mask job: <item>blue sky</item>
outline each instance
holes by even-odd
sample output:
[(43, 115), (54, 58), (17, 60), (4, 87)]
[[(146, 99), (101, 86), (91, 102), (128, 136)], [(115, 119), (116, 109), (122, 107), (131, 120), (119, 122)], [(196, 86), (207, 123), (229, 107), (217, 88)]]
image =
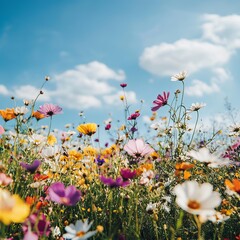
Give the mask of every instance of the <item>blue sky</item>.
[(44, 87), (44, 94), (39, 98), (38, 105), (48, 102), (60, 105), (65, 113), (55, 118), (54, 127), (61, 128), (68, 123), (73, 123), (77, 125), (80, 120), (78, 113), (83, 110), (85, 114), (85, 121), (101, 123), (110, 117), (115, 121), (123, 118), (123, 108), (119, 99), (121, 92), (120, 82), (129, 83), (126, 89), (131, 107), (129, 111), (133, 112), (141, 106), (140, 101), (144, 100), (141, 112), (142, 117), (151, 115), (152, 102), (158, 94), (164, 91), (170, 91), (172, 97), (175, 90), (181, 87), (180, 83), (170, 81), (172, 75), (184, 69), (189, 73), (185, 83), (186, 89), (185, 104), (190, 107), (192, 103), (203, 102), (208, 105), (201, 112), (203, 121), (208, 122), (215, 118), (219, 121), (225, 120), (220, 114), (225, 113), (224, 100), (227, 97), (232, 106), (239, 110), (240, 106), (238, 97), (240, 86), (239, 76), (240, 48), (240, 2), (236, 0), (231, 1), (217, 0), (208, 1), (172, 0), (167, 1), (153, 0), (53, 0), (49, 1), (37, 0), (32, 1), (0, 0), (0, 108), (15, 107), (10, 97), (15, 95), (17, 107), (23, 105), (22, 99), (31, 99), (35, 97), (47, 74), (51, 79)]

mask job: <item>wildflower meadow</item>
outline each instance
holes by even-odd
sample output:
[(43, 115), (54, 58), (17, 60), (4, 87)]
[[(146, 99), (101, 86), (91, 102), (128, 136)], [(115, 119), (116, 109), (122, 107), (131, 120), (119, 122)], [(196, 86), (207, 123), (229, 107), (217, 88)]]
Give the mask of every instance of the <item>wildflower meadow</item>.
[[(46, 77), (39, 93), (34, 100), (24, 100), (21, 106), (8, 106), (0, 111), (0, 115), (4, 123), (0, 127), (0, 239), (22, 239), (26, 240), (49, 239), (69, 239), (78, 240), (82, 239), (123, 240), (182, 240), (186, 239), (211, 240), (240, 240), (240, 217), (239, 213), (240, 187), (240, 123), (233, 121), (232, 125), (217, 129), (213, 126), (212, 131), (207, 132), (198, 127), (202, 108), (207, 107), (206, 103), (194, 103), (190, 106), (186, 106), (184, 100), (184, 92), (187, 76), (185, 71), (168, 78), (176, 83), (176, 92), (171, 92), (161, 88), (158, 96), (154, 96), (148, 125), (140, 126), (141, 111), (129, 105), (125, 90), (129, 86), (122, 82), (119, 87), (122, 92), (120, 99), (125, 121), (116, 123), (110, 119), (103, 124), (98, 122), (85, 122), (82, 117), (77, 127), (66, 126), (57, 131), (51, 128), (57, 114), (64, 114), (62, 107), (49, 102), (37, 107), (38, 99), (50, 78)], [(100, 130), (112, 139), (107, 144), (102, 144)], [(43, 119), (48, 119), (49, 126), (40, 126)]]

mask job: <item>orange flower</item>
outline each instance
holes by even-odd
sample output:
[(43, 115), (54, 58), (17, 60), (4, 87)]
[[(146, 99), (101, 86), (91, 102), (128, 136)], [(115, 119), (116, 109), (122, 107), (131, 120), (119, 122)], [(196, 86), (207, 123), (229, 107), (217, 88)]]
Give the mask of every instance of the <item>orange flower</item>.
[(144, 164), (140, 166), (136, 169), (136, 175), (139, 176), (145, 171), (143, 170), (147, 171), (148, 170), (152, 170), (153, 169), (153, 165), (151, 163), (148, 163)]
[(0, 110), (0, 114), (4, 120), (6, 122), (15, 118), (16, 118), (16, 116), (14, 112), (14, 111), (13, 107), (12, 109), (7, 108), (6, 110)]
[(45, 117), (45, 115), (37, 111), (36, 111), (32, 113), (32, 116), (35, 117), (38, 122), (39, 120)]
[(190, 178), (191, 174), (189, 171), (186, 170), (193, 168), (194, 166), (195, 165), (188, 162), (181, 162), (183, 163), (178, 163), (175, 165), (176, 171), (175, 170), (175, 175), (179, 177), (182, 171), (183, 171), (183, 177), (186, 181), (187, 180)]
[(183, 162), (181, 163), (177, 163), (175, 166), (176, 169), (179, 170), (186, 170), (190, 169), (194, 167), (194, 164), (192, 164), (188, 162)]
[(185, 170), (184, 173), (184, 179), (187, 180), (191, 177), (191, 173), (189, 171)]
[(30, 205), (33, 205), (35, 203), (36, 199), (36, 197), (35, 196), (31, 197), (32, 196), (27, 196), (26, 199), (26, 203)]
[(233, 179), (232, 182), (230, 180), (226, 179), (225, 181), (225, 185), (232, 191), (236, 192), (236, 193), (240, 194), (240, 180), (236, 179)]

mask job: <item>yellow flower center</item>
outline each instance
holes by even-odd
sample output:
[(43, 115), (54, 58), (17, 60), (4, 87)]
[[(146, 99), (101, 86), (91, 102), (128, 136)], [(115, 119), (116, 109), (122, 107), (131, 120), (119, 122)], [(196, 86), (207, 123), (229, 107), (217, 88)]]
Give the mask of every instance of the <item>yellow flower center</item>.
[(85, 235), (85, 232), (84, 231), (80, 231), (76, 233), (76, 236), (80, 237)]
[(61, 201), (63, 204), (68, 204), (69, 203), (69, 199), (65, 197), (63, 197), (62, 196)]
[(200, 208), (200, 204), (196, 201), (194, 200), (190, 200), (188, 203), (188, 207), (192, 209), (199, 209)]

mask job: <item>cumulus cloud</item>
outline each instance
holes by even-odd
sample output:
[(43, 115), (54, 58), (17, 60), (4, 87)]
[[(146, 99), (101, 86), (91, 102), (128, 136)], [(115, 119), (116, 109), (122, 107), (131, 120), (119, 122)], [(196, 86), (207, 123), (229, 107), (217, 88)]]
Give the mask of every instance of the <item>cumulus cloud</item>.
[(212, 93), (219, 92), (220, 90), (219, 86), (216, 83), (212, 82), (209, 84), (206, 83), (200, 80), (196, 80), (196, 79), (192, 81), (192, 85), (185, 88), (186, 95), (191, 96), (195, 96), (200, 97), (206, 94), (210, 94)]
[[(31, 100), (36, 98), (40, 91), (40, 90), (33, 86), (29, 85), (24, 85), (20, 86), (14, 87), (14, 90), (12, 92), (12, 96), (13, 96), (20, 99), (31, 99)], [(42, 90), (44, 94), (40, 95), (39, 98), (40, 101), (50, 101), (51, 98), (50, 93), (46, 90), (44, 89)]]
[(0, 95), (2, 95), (6, 96), (10, 95), (10, 94), (8, 90), (4, 85), (0, 85)]
[[(126, 78), (124, 71), (120, 70), (115, 71), (103, 63), (96, 61), (94, 61), (87, 64), (82, 64), (75, 67), (75, 68), (66, 70), (51, 77), (51, 83), (53, 86), (51, 90), (43, 89), (44, 94), (39, 96), (39, 101), (48, 102), (52, 102), (66, 108), (80, 110), (95, 107), (100, 107), (107, 104), (110, 105), (116, 105), (120, 102), (119, 97), (119, 88), (114, 87), (114, 82), (118, 82)], [(0, 95), (11, 95), (21, 99), (35, 99), (39, 93), (39, 89), (31, 85), (16, 86), (11, 89), (7, 89), (5, 85), (0, 85)], [(126, 92), (129, 103), (136, 103), (136, 95), (134, 91)]]
[[(114, 105), (116, 106), (121, 104), (120, 96), (121, 96), (124, 94), (120, 91), (119, 91), (116, 93), (111, 95), (107, 95), (103, 96), (103, 99), (105, 103), (110, 105)], [(127, 99), (128, 104), (135, 104), (137, 101), (136, 93), (132, 91), (125, 91), (125, 95)]]
[(142, 68), (155, 75), (169, 77), (181, 71), (186, 70), (189, 74), (196, 73), (203, 70), (207, 70), (210, 74), (208, 83), (200, 80), (194, 79), (191, 84), (186, 90), (187, 95), (200, 97), (205, 94), (209, 94), (219, 92), (223, 83), (231, 80), (231, 73), (225, 69), (227, 64), (230, 60), (236, 49), (240, 48), (240, 15), (235, 15), (221, 16), (214, 14), (206, 14), (202, 16), (203, 22), (201, 27), (202, 31), (202, 36), (198, 39), (180, 39), (172, 43), (163, 43), (145, 48), (139, 60)]
[(240, 48), (240, 15), (235, 15), (221, 16), (214, 14), (205, 14), (203, 17), (204, 23), (202, 26), (203, 33), (203, 37), (205, 40), (209, 40), (216, 44), (224, 45), (227, 48), (233, 49), (238, 48)]
[(140, 65), (146, 70), (153, 74), (160, 76), (170, 76), (174, 74), (183, 70), (187, 70), (190, 74), (198, 71), (204, 69), (220, 66), (228, 62), (230, 58), (231, 54), (227, 49), (222, 46), (216, 45), (208, 42), (204, 42), (196, 40), (181, 39), (173, 43), (164, 43), (146, 48), (140, 58)]

